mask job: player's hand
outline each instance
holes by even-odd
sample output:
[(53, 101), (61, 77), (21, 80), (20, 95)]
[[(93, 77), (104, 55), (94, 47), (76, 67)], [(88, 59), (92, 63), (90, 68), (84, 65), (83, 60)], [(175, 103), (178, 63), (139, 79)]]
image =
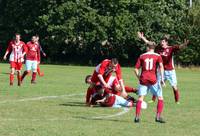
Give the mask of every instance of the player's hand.
[(110, 87), (107, 83), (106, 85), (105, 83), (104, 88), (110, 88)]
[(189, 43), (189, 40), (185, 39), (184, 40), (184, 44), (186, 47)]
[(164, 87), (166, 87), (165, 81), (163, 80), (161, 80), (161, 85)]
[(38, 61), (37, 64), (40, 64), (40, 61)]
[(144, 33), (142, 32), (137, 32), (138, 36), (139, 39), (140, 37), (140, 39), (144, 37)]
[(4, 56), (3, 59), (6, 60), (6, 56)]
[(46, 57), (46, 53), (43, 53), (43, 56)]

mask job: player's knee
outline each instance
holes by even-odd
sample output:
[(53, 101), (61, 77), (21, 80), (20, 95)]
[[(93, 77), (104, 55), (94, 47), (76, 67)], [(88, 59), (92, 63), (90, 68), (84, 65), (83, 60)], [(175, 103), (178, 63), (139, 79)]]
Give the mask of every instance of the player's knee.
[(139, 96), (138, 100), (141, 101), (145, 100), (144, 99), (144, 96)]
[(159, 96), (158, 99), (159, 100), (163, 100), (163, 97)]

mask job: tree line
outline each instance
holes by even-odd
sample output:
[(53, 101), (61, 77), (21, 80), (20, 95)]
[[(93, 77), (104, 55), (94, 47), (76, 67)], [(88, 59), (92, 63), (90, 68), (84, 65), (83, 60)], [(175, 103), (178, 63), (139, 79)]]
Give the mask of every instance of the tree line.
[(200, 3), (197, 1), (193, 1), (193, 7), (189, 8), (189, 1), (183, 0), (101, 0), (40, 0), (36, 1), (28, 0), (0, 0), (0, 45), (2, 49), (1, 52), (5, 51), (8, 42), (16, 32), (21, 34), (24, 41), (30, 40), (31, 36), (35, 34), (40, 34), (41, 44), (48, 56), (45, 63), (74, 63), (79, 64), (94, 65), (104, 58), (117, 57), (123, 65), (133, 65), (140, 54), (145, 51), (145, 45), (137, 37), (137, 31), (141, 31), (145, 33), (145, 36), (149, 39), (159, 43), (159, 39), (165, 34), (170, 35), (170, 44), (181, 44), (185, 38), (190, 40), (189, 47), (179, 52), (175, 58), (177, 64), (186, 65), (200, 65), (200, 19)]

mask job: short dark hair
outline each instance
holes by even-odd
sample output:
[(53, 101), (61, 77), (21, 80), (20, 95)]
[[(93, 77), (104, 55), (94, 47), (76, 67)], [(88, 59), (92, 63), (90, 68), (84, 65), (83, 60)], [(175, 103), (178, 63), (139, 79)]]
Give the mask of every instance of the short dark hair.
[(164, 40), (168, 42), (169, 38), (169, 36), (165, 35), (160, 39), (163, 40)]
[(102, 85), (96, 85), (95, 88), (97, 90), (103, 89)]
[(118, 64), (118, 59), (116, 58), (112, 58), (111, 61), (114, 65)]
[(15, 33), (15, 37), (17, 35), (21, 36), (21, 34), (19, 33)]
[(85, 83), (87, 83), (87, 80), (91, 77), (93, 76), (91, 75), (87, 75), (85, 78)]

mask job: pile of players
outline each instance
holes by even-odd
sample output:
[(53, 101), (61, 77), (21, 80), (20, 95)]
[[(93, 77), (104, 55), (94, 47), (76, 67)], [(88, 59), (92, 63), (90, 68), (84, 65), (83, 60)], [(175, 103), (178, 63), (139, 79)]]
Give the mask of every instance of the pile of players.
[[(21, 86), (23, 80), (31, 71), (32, 69), (32, 76), (31, 83), (34, 84), (36, 83), (36, 77), (38, 71), (39, 76), (43, 76), (44, 74), (40, 72), (39, 63), (40, 65), (40, 50), (44, 56), (46, 57), (46, 55), (42, 49), (40, 44), (39, 41), (39, 36), (37, 35), (32, 36), (32, 37), (31, 41), (27, 42), (27, 44), (26, 44), (22, 41), (21, 40), (21, 35), (16, 33), (14, 39), (9, 42), (8, 47), (4, 56), (4, 60), (6, 60), (8, 54), (10, 54), (9, 59), (11, 71), (9, 76), (10, 78), (10, 86), (13, 86), (14, 82), (14, 78), (15, 72), (16, 70), (17, 74), (18, 86)], [(21, 77), (21, 74), (22, 66), (24, 62), (24, 57), (26, 61), (25, 60), (26, 69)]]
[[(165, 80), (169, 81), (174, 93), (175, 102), (179, 105), (179, 95), (180, 97), (179, 91), (177, 87), (177, 82), (176, 75), (173, 62), (173, 54), (179, 50), (186, 47), (190, 41), (185, 40), (183, 44), (179, 45), (169, 46), (168, 41), (169, 37), (164, 36), (161, 40), (159, 46), (154, 42), (147, 40), (142, 32), (138, 32), (138, 37), (144, 41), (147, 45), (146, 48), (146, 52), (140, 55), (135, 66), (134, 72), (139, 81), (139, 85), (138, 89), (133, 88), (125, 86), (121, 74), (121, 68), (116, 58), (108, 59), (104, 60), (96, 67), (92, 76), (91, 75), (87, 76), (85, 82), (89, 84), (89, 87), (87, 91), (86, 98), (86, 103), (88, 106), (92, 106), (96, 104), (100, 104), (101, 106), (112, 107), (120, 107), (124, 106), (127, 107), (131, 107), (135, 105), (136, 108), (134, 122), (139, 124), (140, 120), (141, 109), (144, 102), (144, 98), (150, 90), (153, 96), (152, 101), (158, 100), (157, 105), (157, 109), (156, 113), (155, 122), (161, 123), (165, 123), (165, 120), (160, 116), (163, 110), (164, 104), (162, 91), (162, 87), (161, 85), (165, 86)], [(131, 92), (137, 93), (138, 97), (137, 101), (126, 93)], [(116, 73), (116, 77), (112, 75), (113, 72)]]

